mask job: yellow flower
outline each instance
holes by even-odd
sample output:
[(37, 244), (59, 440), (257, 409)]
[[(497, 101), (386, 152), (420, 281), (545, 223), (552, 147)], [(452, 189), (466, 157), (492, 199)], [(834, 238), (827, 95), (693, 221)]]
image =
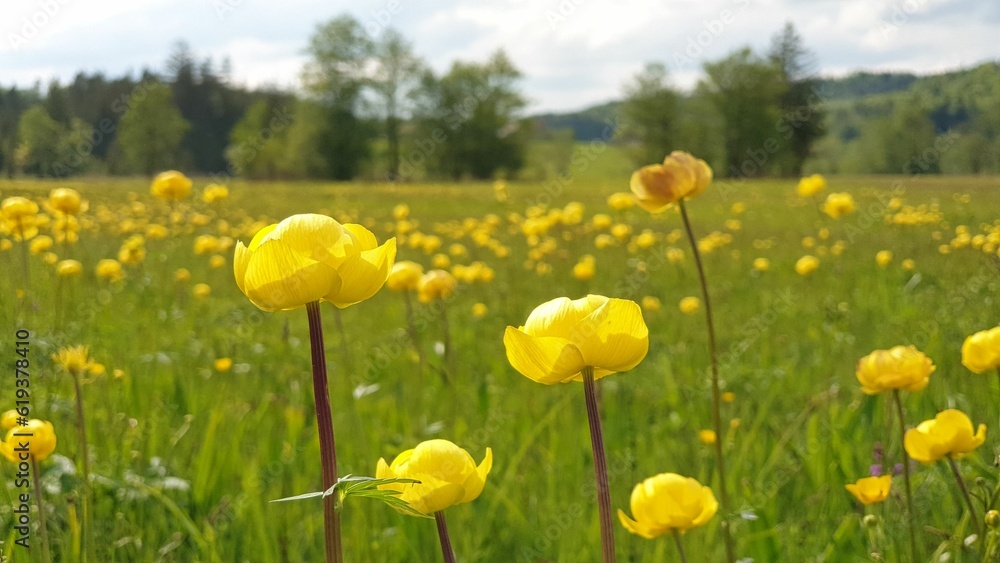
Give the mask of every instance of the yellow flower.
[(877, 252), (875, 259), (876, 263), (879, 267), (885, 267), (892, 262), (893, 258), (893, 252), (886, 250)]
[(216, 184), (211, 184), (205, 188), (202, 194), (202, 201), (209, 204), (220, 202), (228, 198), (229, 194), (229, 191), (227, 187)]
[(639, 205), (650, 212), (661, 212), (671, 204), (694, 196), (705, 190), (712, 180), (712, 171), (706, 162), (682, 151), (674, 151), (664, 159), (663, 164), (646, 166), (633, 173), (630, 182), (630, 188)]
[(395, 291), (406, 291), (416, 289), (424, 272), (421, 265), (412, 261), (400, 261), (393, 264), (392, 268), (386, 282), (388, 288)]
[(700, 301), (697, 297), (689, 296), (682, 299), (679, 303), (679, 310), (684, 314), (691, 315), (696, 313), (700, 307)]
[(852, 197), (849, 193), (833, 193), (829, 194), (823, 206), (823, 210), (826, 214), (835, 219), (854, 212), (856, 208), (855, 203)]
[(674, 264), (684, 261), (685, 255), (683, 250), (675, 247), (669, 247), (666, 252), (666, 256), (669, 263)]
[(654, 296), (644, 296), (641, 301), (641, 305), (642, 309), (648, 312), (655, 312), (660, 310), (662, 305), (660, 300)]
[(223, 268), (226, 264), (226, 260), (224, 256), (220, 255), (215, 255), (210, 258), (209, 263), (210, 267), (214, 269)]
[(485, 304), (481, 303), (475, 303), (472, 307), (472, 313), (475, 318), (481, 318), (485, 316), (488, 312), (488, 308)]
[(410, 209), (408, 205), (403, 203), (397, 205), (392, 209), (392, 214), (395, 220), (402, 221), (408, 219), (410, 213)]
[(698, 431), (698, 437), (699, 441), (706, 445), (710, 445), (715, 444), (717, 438), (716, 434), (714, 430), (708, 429), (703, 429)]
[(592, 224), (595, 229), (600, 230), (604, 230), (609, 228), (613, 223), (612, 217), (606, 214), (595, 214), (592, 218)]
[(684, 532), (692, 528), (704, 525), (717, 513), (718, 503), (709, 487), (701, 485), (697, 480), (672, 473), (663, 473), (646, 479), (634, 487), (631, 496), (630, 506), (634, 520), (619, 509), (618, 516), (623, 526), (631, 532), (648, 539), (674, 532)]
[(973, 424), (969, 417), (959, 410), (949, 409), (937, 414), (934, 419), (922, 421), (916, 428), (908, 430), (904, 437), (905, 448), (910, 457), (925, 463), (932, 463), (946, 456), (957, 459), (974, 450), (985, 442), (986, 424), (980, 424), (974, 435)]
[(34, 238), (29, 245), (29, 251), (34, 255), (42, 254), (50, 250), (53, 245), (53, 239), (45, 234)]
[(42, 260), (48, 265), (55, 265), (59, 261), (59, 257), (53, 252), (47, 252), (42, 256)]
[(157, 240), (162, 239), (167, 237), (169, 233), (168, 229), (164, 226), (159, 224), (151, 224), (146, 227), (145, 232), (146, 237), (152, 240)]
[(87, 205), (76, 190), (69, 188), (56, 188), (51, 191), (46, 206), (51, 212), (56, 212), (68, 215), (75, 215), (87, 209)]
[(766, 258), (761, 257), (755, 259), (753, 263), (754, 269), (758, 271), (763, 272), (768, 270), (770, 266), (770, 261)]
[(913, 270), (916, 265), (914, 260), (908, 258), (901, 261), (901, 266), (904, 270), (909, 271)]
[(4, 199), (0, 204), (0, 215), (5, 219), (15, 222), (20, 219), (28, 219), (38, 214), (39, 208), (36, 203), (26, 198), (17, 196)]
[(210, 296), (212, 291), (211, 286), (205, 283), (197, 283), (192, 289), (192, 293), (196, 298), (201, 299), (205, 299)]
[(89, 347), (80, 345), (63, 348), (51, 356), (52, 360), (58, 365), (68, 372), (75, 375), (85, 375), (95, 364), (89, 357)]
[(63, 260), (56, 264), (56, 272), (59, 277), (74, 277), (78, 276), (82, 273), (83, 269), (82, 265), (79, 261), (71, 259)]
[(104, 279), (110, 282), (115, 282), (120, 281), (123, 277), (123, 271), (122, 266), (117, 260), (111, 259), (101, 259), (94, 270), (98, 278)]
[(17, 420), (20, 416), (16, 410), (9, 410), (4, 412), (0, 416), (0, 429), (4, 430), (8, 430), (17, 426)]
[(266, 311), (290, 310), (318, 300), (329, 301), (340, 309), (372, 297), (385, 283), (395, 257), (396, 246), (394, 237), (379, 247), (374, 235), (361, 225), (340, 223), (325, 215), (303, 214), (289, 217), (279, 223), (261, 229), (247, 246), (237, 242), (234, 260), (234, 272), (238, 287), (255, 306)]
[(232, 368), (233, 362), (232, 358), (224, 357), (215, 360), (213, 366), (216, 371), (221, 372), (228, 372)]
[(119, 251), (118, 260), (124, 264), (137, 264), (143, 261), (146, 256), (146, 251), (144, 246), (145, 240), (141, 235), (134, 235), (125, 240)]
[[(5, 441), (0, 442), (0, 454), (12, 462), (28, 461), (28, 455), (36, 462), (44, 461), (55, 449), (57, 441), (53, 426), (50, 422), (31, 418), (26, 426), (17, 427), (9, 429)], [(23, 452), (20, 448), (23, 443), (27, 446), (27, 452)], [(30, 436), (18, 436), (14, 434), (30, 434)]]
[(629, 224), (620, 223), (614, 225), (611, 229), (611, 235), (620, 241), (623, 241), (627, 239), (631, 236), (632, 228)]
[(596, 272), (595, 261), (594, 257), (590, 255), (584, 255), (580, 260), (572, 269), (572, 276), (578, 280), (587, 281), (593, 278)]
[(440, 269), (436, 269), (426, 272), (420, 279), (417, 286), (418, 298), (420, 302), (427, 303), (439, 299), (445, 299), (451, 296), (454, 292), (457, 285), (457, 279), (450, 273)]
[(811, 274), (819, 268), (820, 262), (816, 257), (809, 255), (805, 255), (798, 260), (795, 265), (795, 270), (798, 275), (805, 276)]
[(389, 465), (380, 457), (376, 471), (376, 478), (383, 479), (403, 478), (416, 480), (420, 483), (399, 483), (380, 485), (378, 489), (399, 491), (399, 497), (413, 509), (423, 514), (430, 515), (455, 505), (470, 502), (478, 498), (482, 491), (493, 462), (492, 450), (487, 448), (484, 460), (477, 466), (473, 457), (465, 450), (447, 440), (435, 439), (420, 443), (413, 449), (402, 452)]
[(212, 254), (218, 252), (220, 247), (219, 245), (219, 241), (216, 237), (209, 235), (201, 235), (195, 238), (193, 247), (195, 254), (200, 255)]
[(185, 283), (191, 279), (191, 275), (190, 271), (185, 268), (180, 268), (174, 272), (174, 280), (178, 283)]
[(862, 392), (871, 395), (887, 390), (903, 389), (913, 392), (920, 391), (926, 387), (930, 376), (936, 369), (931, 360), (913, 346), (895, 346), (888, 350), (876, 350), (857, 361), (856, 376), (861, 385)]
[(631, 208), (635, 205), (635, 201), (630, 193), (618, 192), (610, 195), (607, 199), (608, 206), (615, 210), (620, 211), (626, 210)]
[(648, 351), (648, 331), (638, 305), (631, 301), (594, 295), (575, 300), (561, 297), (542, 304), (533, 310), (522, 327), (507, 326), (504, 337), (507, 358), (512, 366), (523, 375), (537, 382), (547, 384), (582, 380), (582, 370), (589, 366), (593, 368), (595, 379), (618, 372), (630, 370), (640, 363)]
[(736, 397), (735, 393), (726, 391), (728, 392), (723, 392), (721, 396), (722, 401), (727, 403), (731, 403), (735, 401)]
[(845, 489), (851, 493), (864, 505), (868, 505), (883, 502), (889, 496), (892, 477), (888, 475), (867, 477), (859, 479), (855, 483), (845, 485)]
[(173, 170), (160, 173), (154, 179), (151, 185), (151, 194), (158, 198), (169, 201), (177, 201), (185, 198), (190, 194), (192, 183), (183, 173)]
[(451, 267), (451, 259), (447, 254), (439, 253), (432, 256), (432, 266), (437, 269), (443, 269)]
[(962, 364), (974, 373), (981, 374), (989, 370), (1000, 367), (1000, 326), (987, 330), (978, 332), (966, 338), (962, 347)]
[(800, 197), (811, 197), (825, 190), (826, 188), (826, 180), (821, 174), (814, 174), (813, 175), (801, 178), (797, 187), (797, 192)]

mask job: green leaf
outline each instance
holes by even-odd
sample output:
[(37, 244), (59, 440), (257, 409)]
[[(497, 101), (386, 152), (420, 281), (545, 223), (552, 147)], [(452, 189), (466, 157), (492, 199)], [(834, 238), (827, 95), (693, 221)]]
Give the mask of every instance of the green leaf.
[(381, 490), (378, 486), (398, 483), (411, 484), (420, 483), (416, 480), (403, 478), (382, 479), (360, 476), (346, 475), (338, 480), (334, 486), (325, 491), (307, 493), (271, 501), (272, 502), (280, 502), (293, 501), (337, 495), (336, 503), (338, 510), (342, 507), (345, 500), (350, 497), (368, 498), (378, 500), (405, 514), (422, 518), (432, 518), (432, 516), (426, 515), (415, 510), (399, 497), (399, 491), (391, 490)]

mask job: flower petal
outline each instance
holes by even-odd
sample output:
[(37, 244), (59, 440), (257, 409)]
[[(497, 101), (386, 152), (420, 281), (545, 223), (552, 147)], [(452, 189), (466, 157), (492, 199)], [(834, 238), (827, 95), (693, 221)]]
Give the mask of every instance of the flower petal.
[(585, 364), (613, 372), (626, 371), (633, 368), (641, 362), (648, 352), (648, 330), (642, 317), (641, 309), (635, 302), (619, 299), (609, 299), (606, 303), (589, 315), (578, 324), (571, 338), (574, 344), (582, 351)]
[(526, 321), (523, 330), (527, 335), (544, 337), (549, 336), (571, 339), (571, 334), (579, 322), (608, 301), (607, 297), (595, 295), (589, 295), (583, 298), (574, 300), (564, 297), (553, 299), (540, 305), (533, 310)]
[(325, 300), (329, 301), (339, 308), (344, 308), (369, 298), (379, 291), (387, 279), (396, 255), (396, 242), (393, 237), (380, 247), (362, 251), (358, 254), (352, 255), (342, 262), (337, 270), (342, 281), (341, 286), (334, 291), (324, 296)]
[(539, 337), (531, 336), (509, 325), (504, 333), (504, 341), (507, 357), (512, 366), (523, 375), (539, 383), (552, 384), (568, 381), (581, 372), (586, 365), (579, 349), (566, 339), (555, 337)]
[(619, 508), (618, 513), (619, 519), (621, 523), (626, 529), (632, 533), (648, 539), (652, 539), (655, 537), (647, 527), (629, 517)]
[(491, 448), (487, 448), (485, 458), (479, 465), (476, 470), (466, 481), (464, 485), (465, 493), (460, 502), (463, 503), (469, 502), (479, 497), (484, 487), (487, 476), (492, 468), (493, 460), (493, 456)]
[(329, 293), (339, 290), (342, 281), (336, 270), (324, 264), (289, 249), (282, 241), (270, 239), (263, 242), (250, 256), (245, 273), (243, 289), (250, 301), (263, 310), (270, 311), (294, 309), (313, 301), (317, 301)]

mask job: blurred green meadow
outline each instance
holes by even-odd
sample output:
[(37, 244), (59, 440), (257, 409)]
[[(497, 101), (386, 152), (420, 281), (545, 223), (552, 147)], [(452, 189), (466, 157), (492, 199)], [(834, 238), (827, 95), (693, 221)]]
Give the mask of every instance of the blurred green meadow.
[[(704, 316), (681, 314), (678, 301), (699, 294), (697, 275), (678, 213), (609, 208), (608, 195), (628, 190), (629, 166), (606, 156), (579, 159), (575, 174), (560, 180), (507, 184), (508, 200), (499, 202), (490, 183), (418, 184), (230, 182), (230, 198), (210, 206), (196, 197), (208, 182), (195, 179), (195, 197), (172, 207), (151, 197), (147, 179), (0, 180), (0, 197), (23, 196), (42, 201), (54, 187), (74, 187), (90, 202), (77, 245), (55, 244), (50, 251), (84, 264), (82, 277), (60, 279), (40, 255), (28, 254), (29, 277), (22, 272), (22, 242), (0, 252), (0, 321), (5, 366), (12, 370), (16, 329), (30, 330), (32, 413), (54, 423), (59, 446), (41, 468), (48, 528), (55, 561), (77, 561), (80, 479), (72, 380), (49, 359), (62, 346), (84, 344), (107, 371), (83, 386), (91, 462), (97, 560), (102, 562), (205, 561), (295, 562), (323, 560), (322, 506), (318, 499), (274, 504), (274, 500), (321, 489), (319, 449), (312, 395), (306, 312), (262, 313), (246, 299), (233, 281), (231, 248), (221, 268), (193, 250), (197, 235), (230, 236), (249, 243), (252, 229), (296, 213), (325, 213), (367, 225), (381, 241), (400, 233), (398, 258), (432, 267), (432, 255), (406, 244), (414, 231), (440, 236), (452, 265), (483, 261), (496, 271), (493, 282), (463, 284), (446, 303), (416, 304), (421, 344), (432, 364), (421, 371), (407, 336), (403, 296), (384, 287), (374, 298), (338, 312), (323, 304), (340, 474), (373, 475), (379, 457), (389, 460), (427, 438), (446, 437), (479, 459), (492, 447), (495, 464), (480, 499), (448, 509), (452, 539), (460, 561), (582, 562), (599, 560), (598, 516), (583, 387), (574, 383), (543, 387), (516, 373), (506, 359), (501, 335), (543, 301), (592, 293), (662, 304), (643, 309), (650, 332), (650, 353), (637, 368), (599, 381), (613, 507), (628, 510), (631, 488), (644, 478), (667, 471), (694, 477), (715, 489), (712, 450), (697, 435), (712, 424)], [(875, 349), (913, 343), (938, 366), (924, 392), (903, 395), (909, 426), (951, 406), (990, 426), (986, 444), (958, 464), (977, 496), (998, 488), (1000, 393), (995, 375), (973, 375), (960, 363), (964, 337), (1000, 322), (1000, 260), (988, 237), (1000, 229), (996, 179), (975, 177), (828, 177), (828, 192), (852, 193), (858, 211), (834, 220), (794, 193), (796, 180), (717, 181), (687, 206), (700, 240), (715, 232), (716, 246), (703, 255), (715, 312), (724, 387), (735, 399), (723, 405), (729, 490), (735, 510), (683, 535), (691, 561), (722, 561), (721, 518), (731, 520), (740, 557), (755, 561), (870, 561), (874, 545), (885, 561), (908, 561), (901, 476), (886, 503), (862, 508), (843, 486), (869, 474), (879, 447), (887, 469), (901, 460), (901, 446), (887, 398), (862, 395), (854, 375), (855, 361)], [(342, 515), (345, 561), (438, 561), (440, 553), (433, 524), (365, 499), (348, 499)], [(922, 551), (934, 560), (979, 561), (976, 547), (963, 544), (972, 529), (947, 466), (914, 464), (914, 498)], [(146, 257), (114, 285), (94, 276), (97, 260), (116, 257), (124, 240), (152, 223), (167, 225), (169, 236), (145, 241)], [(43, 560), (12, 544), (13, 465), (0, 459), (0, 553), (14, 562)], [(615, 523), (619, 561), (676, 561), (671, 539), (644, 540)], [(573, 201), (586, 206), (581, 223), (554, 220), (535, 241), (521, 231), (525, 215), (549, 216)], [(595, 248), (595, 213), (631, 227), (631, 234), (608, 248)], [(447, 382), (440, 376), (441, 306), (451, 325), (456, 367)], [(911, 206), (940, 216), (925, 225), (899, 225), (888, 219)], [(505, 258), (472, 240), (473, 229), (493, 224), (490, 237), (510, 251)], [(596, 274), (589, 282), (573, 278), (573, 267), (586, 253), (595, 256)], [(821, 267), (810, 276), (798, 276), (793, 265), (805, 254), (817, 256)], [(0, 382), (0, 410), (12, 409), (13, 377), (6, 372)], [(635, 239), (647, 228), (656, 236), (653, 246), (639, 248)], [(409, 206), (408, 227), (392, 216), (398, 204)], [(198, 282), (212, 287), (207, 299), (191, 294)], [(877, 530), (861, 525), (865, 513), (879, 516)], [(891, 250), (893, 261), (880, 268), (874, 255)], [(684, 251), (680, 262), (666, 259), (670, 247)], [(770, 260), (766, 272), (752, 267), (757, 257)], [(175, 281), (178, 268), (190, 270), (190, 281)], [(216, 369), (219, 358), (232, 358), (231, 370)], [(487, 305), (485, 317), (472, 316), (475, 303)]]

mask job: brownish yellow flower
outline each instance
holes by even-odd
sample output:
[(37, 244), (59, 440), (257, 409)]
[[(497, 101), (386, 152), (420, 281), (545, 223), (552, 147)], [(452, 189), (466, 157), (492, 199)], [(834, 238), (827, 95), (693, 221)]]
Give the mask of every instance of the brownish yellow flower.
[(712, 171), (705, 161), (696, 158), (684, 151), (675, 151), (666, 157), (663, 164), (646, 166), (633, 173), (630, 183), (631, 190), (638, 204), (649, 212), (659, 212), (682, 199), (690, 198), (704, 191), (712, 180)]

